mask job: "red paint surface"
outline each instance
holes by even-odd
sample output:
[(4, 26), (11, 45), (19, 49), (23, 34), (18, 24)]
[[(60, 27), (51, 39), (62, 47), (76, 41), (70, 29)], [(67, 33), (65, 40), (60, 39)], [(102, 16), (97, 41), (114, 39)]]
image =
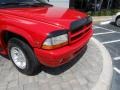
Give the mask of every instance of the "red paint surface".
[[(82, 37), (77, 40), (73, 42), (70, 41), (70, 44), (66, 46), (53, 50), (45, 50), (41, 49), (41, 47), (48, 34), (53, 31), (65, 29), (65, 30), (69, 30), (70, 28), (69, 29), (71, 22), (72, 22), (78, 19), (78, 16), (82, 17), (80, 18), (85, 18), (87, 15), (81, 12), (77, 11), (73, 9), (69, 9), (53, 7), (46, 6), (46, 7), (20, 8), (8, 8), (0, 9), (0, 47), (4, 50), (0, 52), (3, 54), (7, 54), (7, 51), (6, 53), (4, 52), (8, 50), (7, 49), (3, 39), (3, 33), (7, 31), (15, 33), (18, 35), (19, 35), (25, 39), (26, 39), (33, 49), (36, 56), (41, 63), (48, 66), (52, 67), (56, 67), (68, 62), (71, 58), (72, 57), (76, 55), (74, 53), (84, 46), (89, 40), (92, 35), (93, 32), (91, 27), (93, 26), (91, 25), (88, 27), (90, 28), (89, 32), (83, 33)], [(83, 32), (85, 31), (87, 27), (85, 27)], [(70, 33), (69, 38), (71, 38), (71, 34)]]

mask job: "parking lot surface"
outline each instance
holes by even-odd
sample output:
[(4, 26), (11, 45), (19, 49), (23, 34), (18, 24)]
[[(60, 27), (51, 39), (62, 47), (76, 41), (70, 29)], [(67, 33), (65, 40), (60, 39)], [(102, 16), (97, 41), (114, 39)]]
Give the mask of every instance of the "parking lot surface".
[(114, 72), (113, 79), (111, 87), (111, 90), (120, 90), (120, 27), (115, 26), (113, 23), (108, 23), (106, 24), (102, 24), (104, 25), (98, 24), (96, 24), (93, 26), (94, 30), (94, 37), (98, 40), (107, 48), (111, 55), (113, 60), (113, 68)]

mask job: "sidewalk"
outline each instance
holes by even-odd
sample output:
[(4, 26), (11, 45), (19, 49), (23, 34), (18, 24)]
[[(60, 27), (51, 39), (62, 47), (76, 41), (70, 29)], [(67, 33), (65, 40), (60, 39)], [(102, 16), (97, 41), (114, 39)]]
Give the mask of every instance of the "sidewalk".
[(113, 19), (112, 18), (112, 16), (93, 16), (93, 21), (94, 23), (101, 22), (105, 21)]
[(88, 46), (82, 50), (82, 53), (77, 57), (67, 64), (64, 65), (58, 68), (53, 69), (49, 68), (43, 68), (43, 71), (38, 74), (40, 75), (32, 76), (27, 76), (20, 73), (15, 69), (10, 61), (2, 57), (0, 57), (0, 90), (109, 90), (111, 84), (112, 74), (112, 63), (111, 58), (109, 54), (103, 45), (93, 38), (92, 38), (88, 44)]

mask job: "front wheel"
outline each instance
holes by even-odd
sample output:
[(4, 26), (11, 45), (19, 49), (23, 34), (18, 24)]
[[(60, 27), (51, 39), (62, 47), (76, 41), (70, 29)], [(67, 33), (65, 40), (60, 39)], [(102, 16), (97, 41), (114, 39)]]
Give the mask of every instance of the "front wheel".
[(116, 19), (116, 24), (119, 28), (120, 27), (120, 17)]
[(9, 56), (15, 66), (18, 70), (24, 74), (28, 75), (32, 75), (37, 74), (40, 70), (40, 65), (35, 55), (34, 55), (33, 51), (28, 44), (19, 39), (15, 38), (13, 38), (9, 40), (8, 43), (8, 48)]

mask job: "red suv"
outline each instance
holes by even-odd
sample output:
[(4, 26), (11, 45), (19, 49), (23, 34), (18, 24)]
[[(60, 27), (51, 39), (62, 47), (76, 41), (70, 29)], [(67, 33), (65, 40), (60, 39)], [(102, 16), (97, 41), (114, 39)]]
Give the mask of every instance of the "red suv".
[(3, 55), (9, 55), (9, 56), (13, 63), (19, 71), (25, 74), (30, 75), (34, 74), (40, 65), (41, 64), (42, 64), (49, 67), (57, 67), (64, 64), (68, 62), (80, 52), (81, 48), (85, 46), (89, 40), (93, 33), (92, 28), (92, 18), (84, 13), (78, 11), (73, 9), (68, 9), (55, 7), (47, 3), (46, 0), (0, 0), (0, 53)]

